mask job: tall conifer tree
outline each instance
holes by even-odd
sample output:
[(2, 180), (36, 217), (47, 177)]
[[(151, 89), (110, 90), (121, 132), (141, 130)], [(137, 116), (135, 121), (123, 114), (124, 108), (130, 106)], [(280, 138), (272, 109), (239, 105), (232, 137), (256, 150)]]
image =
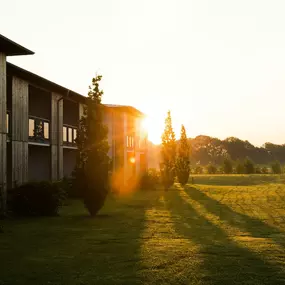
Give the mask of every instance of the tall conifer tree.
[(108, 156), (109, 147), (107, 138), (108, 130), (103, 121), (103, 106), (101, 103), (103, 92), (99, 87), (99, 83), (103, 77), (99, 75), (92, 79), (92, 84), (89, 88), (87, 103), (84, 109), (84, 115), (80, 120), (77, 138), (78, 153), (75, 174), (75, 183), (78, 189), (79, 188), (85, 204), (91, 216), (95, 216), (104, 204), (109, 188), (109, 178), (110, 160)]
[(168, 111), (167, 116), (165, 120), (165, 128), (161, 138), (162, 138), (161, 160), (160, 167), (162, 182), (166, 191), (168, 189), (174, 184), (175, 172), (176, 150), (176, 143), (175, 134), (172, 127), (172, 122), (171, 113), (172, 112)]
[(190, 173), (190, 162), (189, 158), (190, 154), (190, 147), (187, 138), (186, 130), (183, 124), (181, 127), (181, 133), (179, 145), (177, 161), (176, 162), (176, 172), (178, 180), (181, 185), (185, 185), (188, 181)]

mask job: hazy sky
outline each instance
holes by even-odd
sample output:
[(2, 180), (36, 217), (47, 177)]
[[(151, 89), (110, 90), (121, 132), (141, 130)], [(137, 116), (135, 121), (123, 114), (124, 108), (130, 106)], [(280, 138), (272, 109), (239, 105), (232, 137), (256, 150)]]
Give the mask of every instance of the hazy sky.
[(189, 137), (203, 134), (223, 138), (233, 135), (259, 145), (267, 141), (285, 144), (285, 1), (239, 0), (192, 1), (188, 0), (100, 0), (63, 1), (15, 0), (1, 2), (0, 33), (36, 52), (34, 56), (8, 57), (9, 61), (80, 93), (86, 94), (93, 75), (97, 72), (103, 75), (104, 102), (108, 103), (133, 105), (148, 114), (151, 122), (150, 139), (158, 141), (160, 137), (166, 112), (171, 109), (175, 128), (178, 137), (181, 123), (185, 124)]

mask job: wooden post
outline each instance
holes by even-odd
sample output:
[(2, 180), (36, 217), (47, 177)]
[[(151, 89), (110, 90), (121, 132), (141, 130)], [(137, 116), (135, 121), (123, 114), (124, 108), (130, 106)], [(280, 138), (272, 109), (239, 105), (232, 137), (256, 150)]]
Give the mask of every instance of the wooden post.
[(63, 178), (63, 143), (62, 139), (63, 121), (63, 99), (61, 95), (52, 92), (51, 101), (51, 177), (52, 181), (59, 180)]
[(25, 182), (27, 182), (28, 178), (28, 124), (29, 120), (28, 95), (28, 82), (25, 81), (16, 77), (12, 77), (12, 130), (11, 134), (12, 154), (12, 186), (19, 185)]
[(124, 159), (123, 168), (123, 182), (124, 180), (123, 186), (126, 186), (127, 184), (128, 166), (127, 148), (127, 127), (128, 129), (127, 122), (127, 113), (123, 113), (123, 143), (123, 155)]
[(0, 52), (0, 215), (6, 215), (7, 187), (7, 130), (6, 123), (7, 125), (6, 119), (7, 105), (6, 100), (6, 55)]

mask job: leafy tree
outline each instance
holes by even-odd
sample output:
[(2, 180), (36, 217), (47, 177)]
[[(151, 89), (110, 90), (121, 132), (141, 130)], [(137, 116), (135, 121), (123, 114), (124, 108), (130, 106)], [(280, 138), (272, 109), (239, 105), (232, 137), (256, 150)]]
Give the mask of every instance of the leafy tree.
[(92, 79), (92, 86), (89, 86), (88, 96), (86, 105), (84, 109), (84, 116), (80, 119), (78, 133), (76, 141), (78, 148), (78, 153), (75, 172), (75, 183), (82, 193), (83, 200), (91, 216), (95, 216), (103, 206), (109, 189), (109, 178), (110, 160), (108, 156), (109, 145), (108, 144), (107, 137), (108, 129), (103, 123), (103, 106), (101, 102), (103, 91), (99, 89), (99, 83), (103, 77), (99, 75)]
[(236, 173), (239, 174), (243, 174), (245, 171), (244, 166), (239, 159), (236, 163)]
[(216, 174), (217, 172), (217, 167), (213, 164), (209, 164), (207, 167), (207, 173), (210, 174)]
[(247, 174), (253, 174), (255, 169), (254, 167), (254, 163), (247, 157), (244, 162), (244, 172)]
[(176, 153), (176, 143), (175, 134), (172, 127), (172, 122), (171, 113), (172, 112), (168, 111), (167, 116), (165, 120), (165, 128), (161, 138), (162, 138), (161, 157), (162, 160), (160, 164), (161, 177), (165, 190), (169, 189), (173, 184), (174, 183), (175, 175)]
[(233, 171), (233, 167), (232, 162), (229, 158), (225, 158), (227, 159), (224, 159), (223, 166), (223, 170), (225, 174), (231, 174)]
[(179, 145), (177, 161), (176, 162), (176, 172), (178, 180), (181, 185), (185, 185), (188, 181), (190, 172), (190, 168), (189, 153), (190, 150), (187, 138), (186, 131), (184, 125), (182, 125), (181, 128), (181, 133)]
[(280, 162), (276, 160), (276, 161), (272, 163), (271, 168), (272, 168), (272, 172), (275, 174), (281, 174), (282, 172), (282, 168)]

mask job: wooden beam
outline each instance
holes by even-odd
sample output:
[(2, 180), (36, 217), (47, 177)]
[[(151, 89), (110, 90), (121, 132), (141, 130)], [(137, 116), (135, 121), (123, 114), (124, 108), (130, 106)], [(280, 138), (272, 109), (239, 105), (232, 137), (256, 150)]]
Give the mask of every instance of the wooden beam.
[(51, 100), (51, 177), (53, 181), (55, 181), (63, 178), (63, 143), (62, 139), (63, 121), (63, 98), (60, 94), (52, 93)]
[(6, 55), (0, 52), (0, 210), (1, 214), (6, 215), (7, 187), (7, 139), (6, 118), (7, 107), (6, 86)]
[(12, 186), (19, 185), (28, 181), (28, 124), (29, 120), (28, 99), (28, 82), (16, 77), (12, 77), (12, 127), (11, 131), (12, 157)]

